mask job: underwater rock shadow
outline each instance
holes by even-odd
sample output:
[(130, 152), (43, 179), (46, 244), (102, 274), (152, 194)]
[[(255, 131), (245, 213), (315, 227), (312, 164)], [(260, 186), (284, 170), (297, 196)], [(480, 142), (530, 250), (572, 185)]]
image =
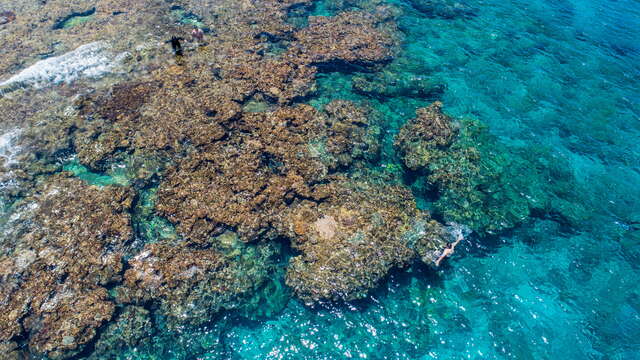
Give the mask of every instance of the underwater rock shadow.
[(447, 0), (408, 0), (411, 7), (428, 17), (434, 19), (443, 19), (447, 20), (460, 19), (470, 19), (477, 16), (478, 9), (466, 4), (465, 1)]
[(89, 21), (91, 16), (95, 14), (96, 8), (94, 7), (82, 12), (74, 12), (64, 17), (57, 20), (52, 27), (52, 30), (58, 30), (67, 28), (85, 22)]

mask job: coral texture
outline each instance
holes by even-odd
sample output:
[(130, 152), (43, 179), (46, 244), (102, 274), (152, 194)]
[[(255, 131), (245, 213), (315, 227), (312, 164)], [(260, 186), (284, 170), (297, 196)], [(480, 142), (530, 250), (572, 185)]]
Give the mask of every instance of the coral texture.
[(365, 183), (347, 182), (335, 182), (330, 188), (330, 196), (323, 202), (302, 201), (292, 206), (282, 220), (283, 232), (292, 239), (293, 246), (302, 253), (290, 260), (287, 276), (287, 283), (298, 297), (310, 303), (322, 300), (351, 300), (361, 298), (385, 276), (391, 268), (406, 266), (416, 255), (414, 248), (443, 247), (445, 240), (438, 236), (430, 236), (425, 225), (429, 220), (428, 215), (417, 210), (411, 193), (401, 186), (381, 186)]
[[(106, 321), (111, 319), (115, 305), (104, 286), (121, 279), (122, 258), (126, 251), (126, 245), (132, 236), (128, 211), (132, 201), (132, 193), (126, 188), (98, 188), (85, 185), (82, 181), (57, 176), (42, 185), (34, 196), (26, 200), (13, 225), (15, 232), (2, 241), (2, 255), (0, 259), (0, 298), (4, 310), (0, 316), (0, 341), (9, 341), (29, 335), (28, 342), (31, 351), (54, 358), (61, 358), (78, 352), (95, 337), (97, 329)], [(17, 245), (13, 245), (13, 236), (18, 236)]]

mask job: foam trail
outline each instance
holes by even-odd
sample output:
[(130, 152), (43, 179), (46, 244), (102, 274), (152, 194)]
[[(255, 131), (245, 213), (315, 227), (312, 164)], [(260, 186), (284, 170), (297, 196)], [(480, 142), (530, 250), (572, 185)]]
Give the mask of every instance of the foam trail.
[(90, 77), (94, 78), (102, 76), (112, 71), (117, 64), (122, 60), (124, 54), (115, 56), (108, 51), (108, 44), (103, 41), (98, 41), (83, 45), (70, 52), (58, 56), (45, 59), (40, 61), (25, 69), (3, 82), (0, 82), (0, 95), (17, 89), (23, 87), (33, 86), (39, 88), (50, 85), (64, 82), (68, 83), (82, 77)]

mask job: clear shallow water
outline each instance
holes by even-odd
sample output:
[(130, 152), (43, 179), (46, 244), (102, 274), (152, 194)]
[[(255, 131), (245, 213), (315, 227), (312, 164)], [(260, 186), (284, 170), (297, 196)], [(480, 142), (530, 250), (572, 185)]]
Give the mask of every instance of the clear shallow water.
[[(496, 238), (474, 238), (437, 274), (417, 267), (407, 274), (396, 274), (366, 301), (329, 308), (309, 309), (292, 300), (278, 316), (224, 328), (225, 357), (248, 359), (341, 358), (398, 359), (640, 359), (640, 300), (639, 273), (640, 235), (636, 224), (640, 219), (639, 185), (640, 93), (640, 3), (631, 1), (463, 1), (474, 10), (475, 16), (461, 19), (431, 19), (412, 9), (408, 3), (396, 1), (405, 11), (399, 22), (405, 38), (401, 65), (395, 67), (411, 75), (437, 78), (447, 84), (442, 99), (450, 115), (480, 118), (506, 143), (518, 148), (537, 147), (547, 149), (558, 159), (566, 160), (577, 181), (578, 197), (570, 197), (587, 209), (581, 220), (571, 224), (553, 218), (533, 218), (525, 224)], [(387, 115), (390, 140), (398, 126), (413, 115), (412, 109), (429, 101), (399, 96), (376, 102), (376, 107)], [(333, 97), (363, 98), (351, 92), (351, 75), (327, 74), (319, 83)], [(220, 352), (212, 352), (211, 358), (222, 356)]]
[[(437, 79), (447, 86), (439, 97), (450, 115), (477, 118), (489, 125), (490, 131), (515, 149), (540, 151), (561, 162), (576, 179), (571, 195), (558, 190), (552, 196), (578, 204), (585, 210), (571, 221), (551, 215), (536, 216), (511, 231), (494, 237), (471, 237), (437, 274), (418, 265), (406, 273), (397, 271), (366, 300), (348, 304), (309, 308), (294, 300), (287, 301), (287, 289), (277, 281), (265, 291), (261, 307), (248, 313), (226, 313), (202, 331), (168, 338), (158, 337), (152, 354), (137, 349), (121, 355), (125, 358), (210, 359), (327, 359), (350, 358), (391, 359), (640, 359), (640, 271), (637, 261), (640, 255), (639, 147), (640, 133), (640, 4), (636, 1), (463, 1), (473, 15), (452, 19), (429, 18), (414, 9), (409, 2), (394, 0), (404, 10), (398, 24), (404, 34), (402, 55), (387, 70), (390, 76)], [(390, 145), (398, 128), (413, 115), (415, 108), (429, 104), (433, 100), (400, 95), (374, 100), (352, 92), (353, 74), (328, 73), (320, 76), (318, 97), (310, 101), (317, 106), (334, 97), (371, 102), (387, 121), (386, 154), (382, 164), (397, 162)], [(87, 172), (71, 163), (67, 168), (91, 183), (111, 183), (117, 174), (105, 177)], [(329, 4), (319, 4), (316, 14), (332, 14)], [(551, 185), (565, 180), (549, 177)], [(428, 199), (420, 199), (423, 207), (429, 207)]]

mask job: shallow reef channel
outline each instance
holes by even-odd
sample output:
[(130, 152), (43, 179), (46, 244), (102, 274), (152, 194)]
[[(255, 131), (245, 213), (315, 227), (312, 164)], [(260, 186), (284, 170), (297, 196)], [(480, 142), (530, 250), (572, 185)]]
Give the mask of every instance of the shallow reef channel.
[(8, 50), (0, 61), (0, 311), (0, 360), (11, 359), (637, 359), (640, 352), (640, 299), (638, 257), (640, 253), (640, 147), (640, 70), (639, 25), (640, 5), (632, 1), (607, 1), (353, 0), (80, 1), (50, 0), (0, 3), (0, 46)]

